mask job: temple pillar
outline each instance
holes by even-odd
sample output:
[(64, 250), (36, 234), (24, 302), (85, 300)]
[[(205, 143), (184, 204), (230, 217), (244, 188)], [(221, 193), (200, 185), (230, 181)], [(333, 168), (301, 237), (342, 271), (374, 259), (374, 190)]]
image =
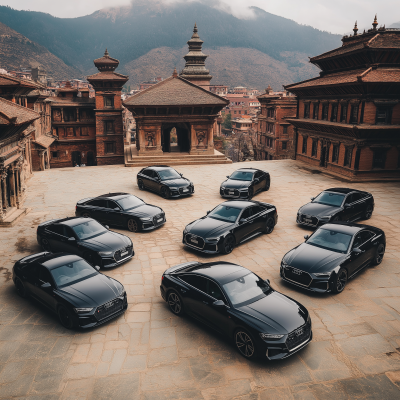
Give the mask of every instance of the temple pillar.
[(79, 112), (79, 107), (76, 107), (76, 121), (79, 122), (80, 121)]
[(197, 145), (196, 134), (193, 124), (191, 124), (190, 139), (191, 137), (190, 144), (190, 153), (191, 153), (195, 150), (196, 150)]
[(61, 122), (64, 122), (64, 112), (62, 107), (60, 108), (61, 112)]
[(11, 201), (11, 206), (13, 207), (17, 206), (16, 195), (16, 189), (14, 172), (13, 167), (10, 166), (9, 171), (9, 177), (11, 196), (10, 203)]
[(208, 127), (208, 141), (207, 148), (210, 149), (214, 149), (213, 134), (214, 130), (213, 128), (213, 124), (209, 124)]
[(3, 214), (7, 207), (7, 186), (6, 181), (8, 173), (6, 168), (3, 168), (1, 172), (1, 188), (2, 210), (1, 209), (2, 214)]

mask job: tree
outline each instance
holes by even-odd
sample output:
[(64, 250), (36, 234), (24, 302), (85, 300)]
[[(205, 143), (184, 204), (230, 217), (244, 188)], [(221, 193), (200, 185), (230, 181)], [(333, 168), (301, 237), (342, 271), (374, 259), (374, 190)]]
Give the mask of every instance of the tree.
[(226, 113), (224, 120), (222, 124), (225, 129), (231, 130), (232, 128), (232, 118), (230, 113), (228, 113), (227, 115)]

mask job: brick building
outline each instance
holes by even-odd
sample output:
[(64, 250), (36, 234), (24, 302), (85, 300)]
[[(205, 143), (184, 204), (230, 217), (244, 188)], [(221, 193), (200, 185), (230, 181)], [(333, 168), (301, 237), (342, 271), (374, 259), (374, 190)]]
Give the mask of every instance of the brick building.
[(238, 118), (232, 120), (232, 130), (234, 134), (238, 134), (242, 133), (247, 134), (250, 130), (254, 130), (255, 127), (256, 129), (256, 124), (253, 119), (249, 118)]
[(319, 77), (286, 86), (286, 89), (297, 95), (298, 101), (297, 118), (288, 120), (297, 128), (297, 138), (296, 159), (302, 161), (306, 166), (345, 178), (351, 181), (394, 179), (400, 179), (400, 29), (377, 28), (376, 16), (372, 28), (362, 34), (358, 34), (357, 23), (354, 28), (354, 35), (344, 36), (341, 47), (309, 59), (322, 70)]
[(269, 85), (265, 93), (257, 98), (261, 105), (261, 110), (258, 116), (257, 132), (258, 156), (259, 159), (272, 160), (294, 158), (294, 128), (287, 119), (296, 116), (297, 102), (295, 96), (288, 96), (286, 92), (273, 92)]

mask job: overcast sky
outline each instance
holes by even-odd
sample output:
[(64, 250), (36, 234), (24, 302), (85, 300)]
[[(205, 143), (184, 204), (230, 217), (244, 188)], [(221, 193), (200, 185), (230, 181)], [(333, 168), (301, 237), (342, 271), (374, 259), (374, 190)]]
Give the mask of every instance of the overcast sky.
[[(388, 26), (400, 20), (400, 13), (399, 0), (296, 0), (201, 0), (206, 3), (226, 10), (240, 18), (251, 18), (248, 7), (254, 5), (271, 13), (291, 19), (303, 24), (310, 25), (316, 28), (334, 33), (344, 34), (350, 32), (356, 19), (360, 30), (370, 29), (375, 13), (379, 14), (377, 23)], [(90, 14), (101, 8), (131, 4), (131, 0), (0, 0), (0, 5), (8, 5), (15, 9), (47, 12), (57, 17), (75, 17)], [(169, 2), (186, 1), (196, 1), (194, 0), (163, 0)], [(149, 2), (153, 0), (145, 0)]]

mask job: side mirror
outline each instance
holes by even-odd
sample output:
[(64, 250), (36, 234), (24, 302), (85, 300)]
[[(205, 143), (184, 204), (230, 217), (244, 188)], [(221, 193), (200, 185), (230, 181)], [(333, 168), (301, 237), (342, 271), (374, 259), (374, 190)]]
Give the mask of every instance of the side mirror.
[(178, 174), (182, 177), (184, 175), (181, 173)]
[(352, 253), (357, 255), (362, 253), (362, 251), (358, 248), (354, 248), (352, 251)]
[(107, 225), (105, 225), (105, 227), (108, 231), (109, 230), (109, 226)]
[(270, 280), (268, 279), (267, 278), (264, 282), (270, 286)]
[(205, 213), (208, 215), (211, 211), (210, 210), (206, 212), (208, 213)]
[(254, 181), (255, 183), (259, 183), (260, 179), (259, 181), (259, 178), (255, 178)]
[(227, 176), (225, 177), (229, 179), (230, 177), (231, 176)]
[(213, 305), (213, 306), (217, 308), (221, 308), (226, 307), (226, 303), (225, 305), (224, 301), (220, 300), (218, 300), (214, 302)]
[(98, 272), (100, 269), (101, 268), (97, 265), (95, 265), (94, 267)]
[(52, 287), (50, 283), (47, 282), (41, 285), (42, 290), (43, 289), (47, 289)]
[(313, 201), (315, 198), (316, 197), (311, 197), (311, 201)]
[(344, 205), (344, 208), (348, 209), (346, 208), (351, 208), (351, 205), (347, 203)]
[(240, 219), (239, 223), (242, 224), (247, 222), (247, 219), (245, 218), (241, 218), (243, 219)]
[(76, 240), (74, 237), (70, 237), (69, 236), (68, 241), (73, 242)]
[(310, 239), (309, 238), (309, 235), (305, 235), (304, 238), (306, 240)]

